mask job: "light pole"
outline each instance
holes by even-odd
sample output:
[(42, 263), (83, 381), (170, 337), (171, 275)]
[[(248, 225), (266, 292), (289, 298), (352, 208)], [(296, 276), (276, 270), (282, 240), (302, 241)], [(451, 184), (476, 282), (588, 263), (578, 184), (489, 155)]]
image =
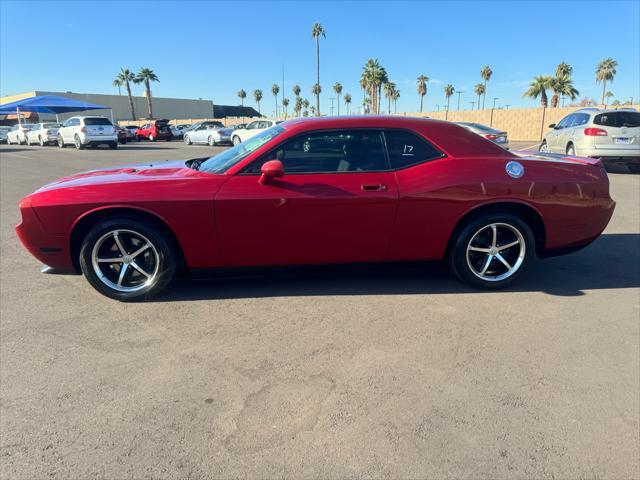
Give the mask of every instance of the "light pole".
[(474, 110), (475, 106), (475, 104), (478, 102), (474, 101), (470, 101), (472, 102), (468, 102), (470, 103), (472, 107), (471, 110)]
[(437, 111), (439, 111), (440, 107), (440, 105), (438, 104), (436, 104)]
[(332, 97), (329, 99), (331, 103), (330, 108), (330, 115), (333, 116), (334, 104), (335, 97)]
[(456, 92), (458, 95), (458, 101), (457, 110), (460, 111), (460, 104), (461, 94), (466, 92), (462, 91), (456, 91)]
[(508, 109), (510, 106), (510, 104), (506, 104), (505, 107), (505, 109)]
[(495, 106), (496, 100), (500, 99), (498, 97), (494, 97), (493, 100), (493, 109), (495, 109)]

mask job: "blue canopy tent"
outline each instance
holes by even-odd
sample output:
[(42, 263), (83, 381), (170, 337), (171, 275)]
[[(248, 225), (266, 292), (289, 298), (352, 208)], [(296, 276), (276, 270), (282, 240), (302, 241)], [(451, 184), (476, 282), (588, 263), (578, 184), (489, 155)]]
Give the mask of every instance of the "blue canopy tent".
[(113, 122), (113, 112), (111, 107), (69, 98), (51, 95), (44, 95), (27, 98), (0, 106), (0, 114), (16, 113), (20, 124), (20, 112), (35, 112), (55, 114), (58, 121), (58, 114), (79, 111), (106, 109), (111, 110), (111, 116)]

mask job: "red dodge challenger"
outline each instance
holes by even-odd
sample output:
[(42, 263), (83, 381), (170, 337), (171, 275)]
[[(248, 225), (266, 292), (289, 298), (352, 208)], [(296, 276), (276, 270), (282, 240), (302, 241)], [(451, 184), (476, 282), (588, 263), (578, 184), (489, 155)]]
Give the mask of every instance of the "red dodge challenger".
[(146, 299), (166, 286), (180, 266), (190, 270), (226, 267), (432, 260), (446, 259), (459, 279), (479, 288), (500, 288), (515, 280), (534, 258), (573, 251), (591, 243), (604, 230), (614, 211), (607, 174), (599, 160), (555, 155), (516, 155), (454, 123), (418, 118), (364, 116), (292, 120), (275, 126), (213, 157), (96, 170), (59, 179), (23, 199), (19, 204), (22, 220), (15, 230), (25, 247), (50, 269), (82, 272), (96, 290), (118, 300)]

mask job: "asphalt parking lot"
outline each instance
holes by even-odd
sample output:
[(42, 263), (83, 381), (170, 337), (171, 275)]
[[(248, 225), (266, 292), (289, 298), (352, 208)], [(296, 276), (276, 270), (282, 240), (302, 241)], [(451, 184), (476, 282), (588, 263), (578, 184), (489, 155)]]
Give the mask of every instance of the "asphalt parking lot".
[(537, 262), (515, 287), (497, 293), (478, 292), (461, 285), (439, 265), (313, 270), (290, 274), (177, 281), (168, 292), (149, 303), (123, 304), (99, 295), (79, 276), (42, 275), (39, 264), (21, 246), (12, 229), (18, 221), (17, 201), (43, 184), (70, 173), (104, 166), (172, 158), (198, 158), (219, 148), (160, 142), (126, 145), (116, 151), (0, 146), (1, 215), (0, 236), (0, 478), (328, 478), (640, 478), (640, 417), (640, 176), (613, 172), (609, 177), (617, 209), (607, 230), (592, 246), (571, 255)]

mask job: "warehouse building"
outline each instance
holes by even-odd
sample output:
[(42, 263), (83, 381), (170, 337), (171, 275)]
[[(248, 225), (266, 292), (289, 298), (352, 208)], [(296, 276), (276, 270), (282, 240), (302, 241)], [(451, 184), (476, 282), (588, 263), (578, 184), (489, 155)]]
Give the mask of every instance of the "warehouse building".
[[(235, 115), (226, 115), (220, 118), (233, 116), (244, 117), (259, 116), (258, 112), (249, 107), (214, 105), (211, 100), (165, 98), (152, 96), (153, 113), (155, 118), (178, 119), (189, 119), (194, 120), (213, 118), (226, 110), (226, 111)], [(51, 95), (59, 96), (107, 106), (112, 109), (114, 122), (132, 120), (128, 95), (93, 94), (68, 92), (32, 91), (16, 95), (0, 97), (0, 105), (36, 96)], [(132, 96), (136, 119), (144, 119), (148, 117), (148, 108), (146, 96)], [(55, 121), (55, 115), (43, 114), (31, 114), (26, 112), (20, 115), (31, 122), (36, 121)], [(92, 110), (81, 113), (83, 115), (92, 115), (109, 116), (110, 112), (103, 110)], [(6, 124), (15, 123), (14, 115), (7, 115), (0, 118), (0, 122)], [(59, 114), (60, 122), (74, 115), (74, 113)]]

